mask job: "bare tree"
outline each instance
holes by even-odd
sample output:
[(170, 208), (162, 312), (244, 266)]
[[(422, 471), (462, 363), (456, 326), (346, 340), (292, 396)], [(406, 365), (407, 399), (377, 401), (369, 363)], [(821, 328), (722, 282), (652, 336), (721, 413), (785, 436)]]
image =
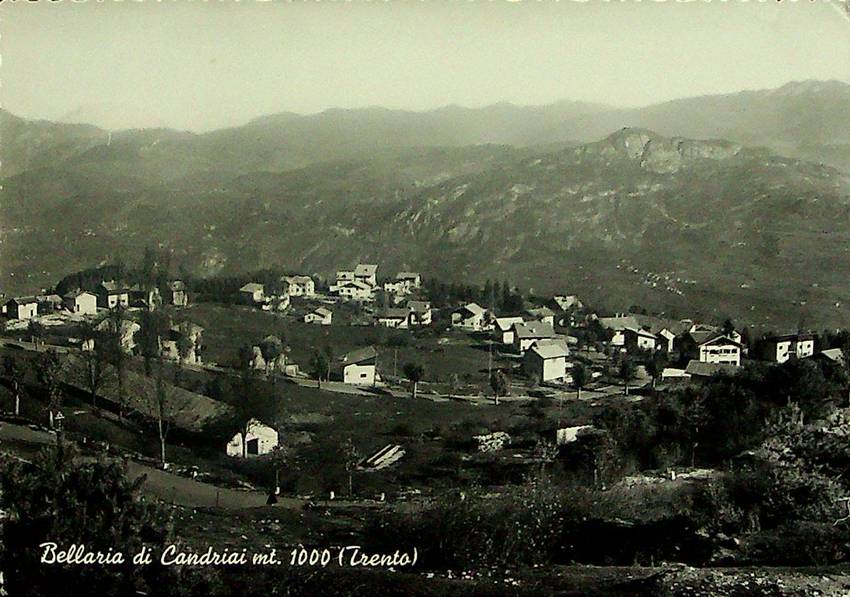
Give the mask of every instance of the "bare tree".
[(345, 466), (348, 476), (348, 492), (350, 497), (353, 497), (353, 472), (357, 466), (361, 457), (359, 451), (350, 436), (342, 445), (342, 454)]
[(106, 333), (102, 334), (95, 338), (95, 350), (100, 342), (105, 344), (106, 356), (115, 369), (115, 373), (117, 384), (117, 398), (119, 409), (119, 415), (122, 419), (126, 413), (126, 397), (125, 392), (126, 372), (128, 357), (124, 345), (123, 332), (127, 318), (125, 308), (118, 306), (109, 312), (107, 319), (108, 323)]
[(157, 361), (157, 369), (156, 386), (152, 396), (153, 405), (153, 414), (156, 419), (158, 436), (160, 444), (160, 457), (161, 463), (164, 468), (167, 462), (166, 457), (166, 442), (176, 411), (175, 405), (173, 399), (173, 393), (168, 387), (164, 378), (164, 363), (162, 357), (159, 357)]
[(16, 416), (20, 414), (20, 405), (22, 380), (25, 374), (25, 370), (18, 361), (18, 360), (7, 355), (3, 360), (3, 368), (5, 376), (9, 379), (14, 399), (14, 412)]
[(105, 338), (98, 334), (94, 328), (86, 322), (82, 327), (81, 336), (83, 340), (93, 342), (92, 348), (81, 351), (79, 362), (79, 373), (86, 388), (89, 392), (93, 408), (97, 409), (98, 392), (106, 381), (108, 373), (109, 349), (108, 343), (103, 341)]

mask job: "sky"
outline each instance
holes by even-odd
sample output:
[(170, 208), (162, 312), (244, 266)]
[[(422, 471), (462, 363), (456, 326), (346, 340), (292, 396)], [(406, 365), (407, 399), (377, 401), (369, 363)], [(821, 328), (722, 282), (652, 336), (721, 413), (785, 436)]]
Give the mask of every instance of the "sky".
[(777, 87), (791, 80), (836, 79), (850, 83), (850, 20), (841, 2), (646, 1), (463, 1), (449, 0), (213, 2), (188, 1), (6, 2), (0, 4), (0, 106), (27, 118), (90, 122), (109, 128), (164, 126), (199, 131), (238, 125), (261, 115), (280, 112), (313, 113), (327, 109), (375, 106), (423, 111), (451, 104), (475, 107), (501, 102), (530, 105), (578, 99), (618, 106), (639, 106), (681, 97)]

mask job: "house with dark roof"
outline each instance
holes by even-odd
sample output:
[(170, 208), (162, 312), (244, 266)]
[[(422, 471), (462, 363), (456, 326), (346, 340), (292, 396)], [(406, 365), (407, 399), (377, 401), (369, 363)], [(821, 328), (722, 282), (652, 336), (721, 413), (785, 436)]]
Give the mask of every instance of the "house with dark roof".
[(622, 345), (628, 350), (648, 350), (653, 351), (656, 349), (657, 341), (655, 334), (641, 328), (625, 328), (623, 331), (624, 344)]
[(522, 354), (533, 345), (536, 341), (555, 339), (559, 338), (551, 324), (537, 321), (529, 322), (514, 323), (513, 328), (514, 335), (513, 342), (513, 346), (515, 351)]
[(38, 300), (33, 296), (19, 297), (13, 298), (5, 303), (5, 312), (7, 317), (15, 319), (28, 320), (37, 317), (38, 313)]
[(409, 322), (410, 310), (407, 308), (386, 308), (376, 316), (376, 322), (378, 325), (390, 328), (403, 329), (407, 329), (409, 326)]
[(104, 281), (96, 287), (95, 292), (98, 298), (98, 306), (110, 309), (121, 307), (126, 308), (130, 306), (129, 295), (128, 289), (122, 285), (114, 281)]
[(705, 330), (696, 330), (688, 332), (681, 337), (679, 344), (679, 349), (682, 354), (703, 363), (728, 364), (740, 367), (742, 348), (741, 342), (722, 332)]
[(469, 303), (453, 311), (451, 317), (452, 327), (472, 331), (483, 331), (488, 325), (487, 310), (475, 303)]
[(729, 363), (713, 362), (704, 362), (693, 359), (689, 361), (684, 373), (690, 377), (691, 381), (699, 382), (704, 381), (713, 376), (719, 374), (725, 374), (732, 375), (740, 369), (739, 365)]
[(543, 322), (554, 326), (555, 322), (555, 312), (545, 306), (527, 310), (526, 313), (529, 319)]
[(376, 368), (378, 356), (376, 349), (372, 346), (363, 348), (352, 351), (341, 356), (333, 366), (337, 375), (345, 384), (360, 385), (374, 385), (376, 380)]
[(181, 280), (172, 280), (166, 286), (166, 290), (163, 299), (165, 303), (175, 306), (182, 307), (188, 305), (188, 293), (185, 283)]
[(805, 358), (814, 355), (814, 345), (815, 339), (813, 334), (809, 333), (799, 333), (795, 334), (790, 334), (774, 336), (765, 339), (765, 350), (764, 357), (768, 360), (778, 363), (783, 363), (792, 358)]
[(430, 301), (408, 300), (406, 305), (410, 312), (409, 321), (409, 325), (412, 327), (427, 326), (432, 323), (432, 309)]
[(564, 340), (548, 339), (543, 339), (535, 342), (525, 353), (523, 359), (523, 371), (532, 379), (541, 384), (546, 383), (561, 383), (568, 379), (566, 361), (569, 352)]

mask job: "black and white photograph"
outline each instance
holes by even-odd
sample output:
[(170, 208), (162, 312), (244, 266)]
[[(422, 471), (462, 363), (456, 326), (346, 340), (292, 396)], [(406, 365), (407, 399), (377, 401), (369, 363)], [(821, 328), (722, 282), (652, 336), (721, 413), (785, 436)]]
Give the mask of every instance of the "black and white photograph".
[(846, 0), (322, 0), (0, 0), (0, 597), (250, 596), (435, 597), (837, 597), (850, 595), (850, 3)]

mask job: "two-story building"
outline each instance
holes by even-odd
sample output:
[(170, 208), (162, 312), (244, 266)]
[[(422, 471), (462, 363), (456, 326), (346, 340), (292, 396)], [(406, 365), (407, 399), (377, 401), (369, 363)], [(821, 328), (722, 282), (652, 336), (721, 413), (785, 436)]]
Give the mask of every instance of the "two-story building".
[(770, 337), (765, 340), (765, 359), (782, 364), (792, 358), (805, 358), (813, 355), (815, 348), (815, 339), (813, 334), (805, 333), (797, 333)]

